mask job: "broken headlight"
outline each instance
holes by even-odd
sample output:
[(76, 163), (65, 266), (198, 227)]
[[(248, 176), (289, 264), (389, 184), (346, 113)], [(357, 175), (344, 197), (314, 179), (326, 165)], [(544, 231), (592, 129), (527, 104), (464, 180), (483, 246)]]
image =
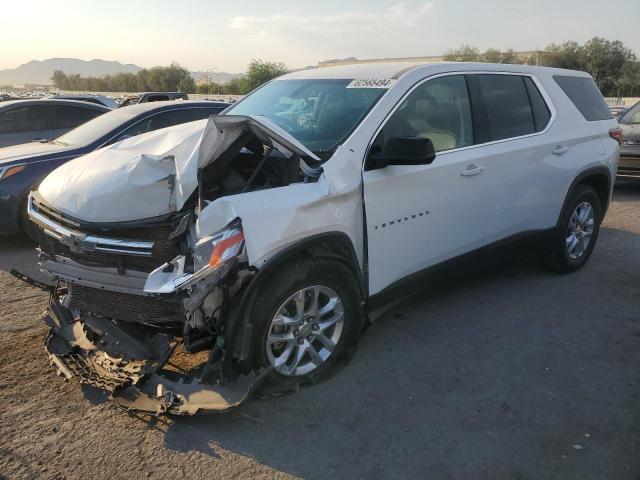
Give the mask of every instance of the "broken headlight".
[(237, 257), (244, 251), (244, 236), (240, 224), (234, 224), (215, 234), (198, 240), (193, 252), (193, 272), (185, 272), (186, 256), (179, 256), (155, 270), (148, 277), (143, 290), (147, 293), (169, 293), (189, 287), (203, 278), (215, 275), (216, 279), (220, 280), (228, 273)]

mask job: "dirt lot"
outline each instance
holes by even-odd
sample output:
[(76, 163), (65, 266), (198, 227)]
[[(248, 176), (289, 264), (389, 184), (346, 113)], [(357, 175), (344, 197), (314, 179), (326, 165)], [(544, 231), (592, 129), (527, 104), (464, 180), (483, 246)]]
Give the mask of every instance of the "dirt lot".
[(130, 416), (106, 402), (96, 392), (54, 376), (41, 345), (45, 331), (38, 318), (45, 305), (46, 295), (11, 278), (7, 272), (12, 266), (34, 273), (33, 255), (22, 239), (0, 239), (0, 478), (277, 478), (301, 477), (308, 478), (552, 479), (640, 479), (640, 186), (619, 186), (593, 257), (585, 269), (570, 276), (550, 275), (528, 257), (421, 296), (385, 317), (365, 333), (358, 353), (346, 370), (332, 380), (276, 400), (251, 401), (233, 413), (210, 417), (167, 419), (152, 423)]

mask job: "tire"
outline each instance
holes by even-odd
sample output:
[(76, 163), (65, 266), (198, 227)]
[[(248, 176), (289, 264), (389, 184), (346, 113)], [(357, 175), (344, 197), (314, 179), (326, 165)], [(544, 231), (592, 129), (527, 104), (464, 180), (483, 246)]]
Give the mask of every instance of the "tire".
[[(576, 271), (583, 267), (591, 255), (596, 244), (602, 220), (602, 210), (599, 199), (594, 189), (586, 185), (579, 184), (573, 190), (560, 217), (552, 239), (549, 246), (543, 253), (543, 260), (547, 267), (553, 271), (560, 273), (568, 273)], [(578, 220), (576, 228), (576, 215), (586, 217), (590, 207), (592, 214), (587, 221)], [(579, 241), (585, 242), (582, 249)]]
[[(312, 258), (286, 264), (269, 278), (263, 291), (259, 293), (249, 310), (249, 317), (253, 325), (251, 343), (251, 368), (273, 367), (272, 371), (260, 386), (258, 394), (264, 398), (294, 391), (301, 385), (317, 383), (330, 377), (349, 361), (355, 352), (362, 329), (363, 321), (360, 291), (352, 271), (342, 262), (328, 258)], [(320, 341), (321, 334), (336, 341), (329, 355), (324, 341)], [(312, 302), (313, 297), (318, 297), (319, 313), (315, 319), (307, 310), (313, 313)], [(316, 352), (312, 360), (311, 349), (303, 354), (297, 368), (293, 368), (299, 352), (310, 347)], [(304, 305), (304, 320), (293, 324), (290, 320), (300, 318), (297, 313), (298, 305)], [(281, 363), (290, 347), (289, 363)], [(274, 337), (287, 339), (283, 342), (273, 342)], [(330, 324), (335, 319), (335, 323), (323, 330), (324, 326)], [(317, 367), (313, 360), (320, 363)]]

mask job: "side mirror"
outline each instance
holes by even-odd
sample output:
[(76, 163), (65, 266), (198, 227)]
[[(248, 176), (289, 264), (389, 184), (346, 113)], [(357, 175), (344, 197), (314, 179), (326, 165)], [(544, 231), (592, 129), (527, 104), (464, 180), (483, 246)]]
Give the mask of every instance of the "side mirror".
[(383, 151), (379, 149), (370, 151), (370, 159), (371, 163), (374, 168), (383, 168), (389, 165), (423, 165), (432, 163), (436, 156), (436, 152), (432, 142), (429, 138), (419, 137), (392, 137), (387, 141)]

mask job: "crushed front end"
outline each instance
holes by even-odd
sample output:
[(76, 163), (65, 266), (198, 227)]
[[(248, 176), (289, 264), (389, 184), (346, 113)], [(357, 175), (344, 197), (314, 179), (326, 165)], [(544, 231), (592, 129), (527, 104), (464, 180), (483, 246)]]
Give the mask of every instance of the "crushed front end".
[(40, 227), (39, 265), (56, 282), (44, 320), (50, 328), (46, 348), (60, 373), (108, 392), (112, 400), (128, 409), (153, 413), (193, 414), (206, 411), (223, 411), (237, 406), (248, 397), (269, 371), (254, 371), (244, 375), (235, 371), (229, 339), (235, 337), (237, 328), (227, 313), (231, 299), (253, 275), (247, 264), (242, 226), (237, 220), (216, 235), (196, 239), (192, 211), (139, 222), (106, 225), (82, 222), (50, 207), (35, 193), (30, 197), (28, 206), (30, 218)]

